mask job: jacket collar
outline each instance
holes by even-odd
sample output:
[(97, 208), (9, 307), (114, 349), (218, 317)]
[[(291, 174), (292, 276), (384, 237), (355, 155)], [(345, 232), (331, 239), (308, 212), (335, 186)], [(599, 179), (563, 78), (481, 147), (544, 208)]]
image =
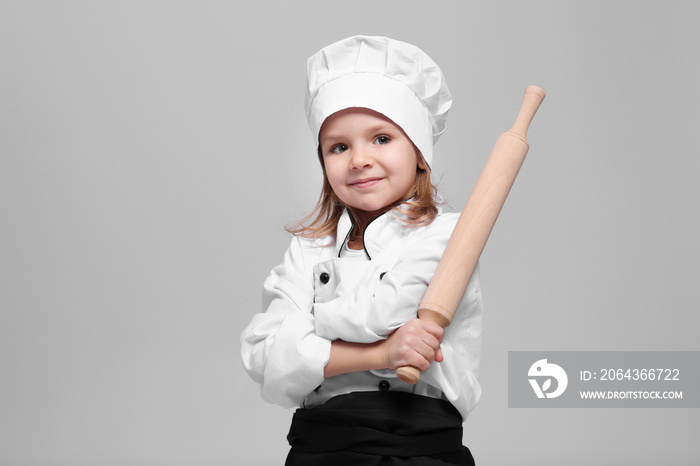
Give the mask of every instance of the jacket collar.
[[(370, 260), (380, 254), (394, 238), (407, 236), (414, 228), (405, 228), (406, 223), (399, 218), (403, 215), (392, 208), (390, 210), (378, 216), (366, 225), (363, 235), (364, 250)], [(336, 235), (335, 250), (336, 257), (340, 257), (340, 253), (345, 244), (348, 240), (353, 228), (354, 224), (351, 216), (346, 207), (338, 222)], [(438, 206), (438, 211), (441, 212), (441, 206)]]

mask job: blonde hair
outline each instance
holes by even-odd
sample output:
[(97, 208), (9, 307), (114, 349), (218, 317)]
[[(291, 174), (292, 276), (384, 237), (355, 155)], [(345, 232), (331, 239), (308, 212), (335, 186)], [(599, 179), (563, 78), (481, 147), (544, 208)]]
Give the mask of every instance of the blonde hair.
[[(319, 148), (318, 154), (323, 173), (323, 184), (322, 191), (316, 205), (311, 213), (299, 220), (295, 224), (286, 226), (285, 230), (297, 236), (314, 239), (336, 234), (338, 222), (346, 206), (356, 225), (358, 221), (351, 207), (345, 205), (333, 191), (326, 174), (322, 156)], [(406, 223), (405, 227), (420, 227), (430, 224), (435, 218), (438, 212), (438, 206), (441, 202), (438, 196), (436, 187), (432, 184), (430, 171), (416, 166), (416, 178), (412, 192), (412, 197), (408, 200), (399, 200), (390, 206), (390, 210), (393, 210), (402, 215), (395, 215), (398, 219)], [(418, 155), (422, 159), (419, 150)]]

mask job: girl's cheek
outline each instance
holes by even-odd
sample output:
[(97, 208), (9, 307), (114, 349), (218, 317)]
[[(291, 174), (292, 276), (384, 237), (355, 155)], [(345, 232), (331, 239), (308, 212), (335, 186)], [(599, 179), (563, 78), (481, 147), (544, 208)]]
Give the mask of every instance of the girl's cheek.
[(339, 183), (337, 175), (335, 173), (327, 172), (327, 177), (331, 186), (331, 187), (334, 191), (338, 191), (337, 190)]

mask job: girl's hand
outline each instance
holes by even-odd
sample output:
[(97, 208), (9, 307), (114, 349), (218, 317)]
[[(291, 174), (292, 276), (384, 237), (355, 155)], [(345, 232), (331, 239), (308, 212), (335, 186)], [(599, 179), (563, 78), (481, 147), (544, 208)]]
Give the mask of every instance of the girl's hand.
[(380, 345), (383, 360), (386, 368), (393, 369), (408, 365), (413, 366), (425, 372), (433, 361), (441, 362), (443, 358), (439, 346), (443, 337), (444, 329), (436, 323), (416, 318), (409, 321), (395, 331), (385, 340)]

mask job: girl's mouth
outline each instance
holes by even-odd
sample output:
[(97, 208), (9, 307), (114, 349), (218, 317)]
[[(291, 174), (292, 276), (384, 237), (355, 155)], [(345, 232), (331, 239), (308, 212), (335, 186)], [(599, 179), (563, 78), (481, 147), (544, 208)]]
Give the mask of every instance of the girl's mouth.
[(367, 188), (371, 187), (375, 185), (380, 181), (382, 180), (382, 178), (378, 178), (374, 177), (375, 178), (367, 178), (355, 181), (349, 184), (352, 185), (350, 186), (361, 188)]

